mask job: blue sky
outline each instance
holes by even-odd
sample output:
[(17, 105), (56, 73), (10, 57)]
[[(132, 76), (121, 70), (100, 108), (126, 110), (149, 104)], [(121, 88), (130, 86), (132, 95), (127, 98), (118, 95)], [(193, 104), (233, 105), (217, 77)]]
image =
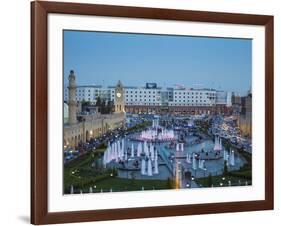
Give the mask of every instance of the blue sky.
[(120, 33), (96, 32), (70, 31), (64, 31), (64, 82), (66, 85), (68, 75), (70, 70), (74, 70), (76, 75), (77, 84), (82, 85), (115, 85), (119, 79), (126, 86), (142, 86), (147, 82), (155, 82), (160, 86), (169, 87), (178, 84), (182, 84), (188, 87), (202, 87), (219, 89), (231, 91), (244, 95), (251, 86), (252, 62), (252, 40), (243, 39), (210, 38), (183, 36), (151, 35)]

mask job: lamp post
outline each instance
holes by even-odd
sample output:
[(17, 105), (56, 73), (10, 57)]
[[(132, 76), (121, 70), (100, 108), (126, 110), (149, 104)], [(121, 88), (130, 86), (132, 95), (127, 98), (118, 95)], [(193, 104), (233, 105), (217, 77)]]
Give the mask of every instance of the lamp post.
[(205, 183), (207, 186), (207, 181), (206, 174), (207, 168), (205, 166), (204, 169), (203, 168), (204, 171), (204, 175)]
[(190, 189), (192, 187), (192, 183), (194, 180), (195, 179), (194, 176), (191, 176), (191, 178)]

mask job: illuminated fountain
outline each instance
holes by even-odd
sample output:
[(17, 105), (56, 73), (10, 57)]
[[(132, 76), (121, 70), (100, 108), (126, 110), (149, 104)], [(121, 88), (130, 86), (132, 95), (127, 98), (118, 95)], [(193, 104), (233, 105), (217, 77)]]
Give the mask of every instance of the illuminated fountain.
[(147, 175), (149, 176), (153, 176), (152, 171), (152, 162), (150, 158), (148, 159), (147, 170)]
[(191, 162), (191, 154), (188, 154), (187, 152), (186, 157), (186, 162), (190, 164)]
[(151, 160), (154, 160), (154, 148), (152, 144), (150, 146), (150, 152)]
[(152, 122), (152, 127), (154, 128), (158, 128), (159, 126), (159, 119), (153, 119)]
[(141, 157), (140, 156), (142, 152), (142, 145), (140, 141), (137, 147), (137, 157)]
[(229, 163), (231, 166), (235, 166), (235, 157), (234, 150), (230, 150), (229, 159)]
[(127, 152), (123, 151), (125, 150), (125, 143), (123, 139), (120, 143), (119, 139), (118, 141), (111, 144), (109, 142), (107, 148), (104, 153), (103, 158), (103, 164), (105, 169), (106, 167), (106, 165), (113, 160), (116, 161), (124, 159), (127, 160)]
[(215, 139), (214, 151), (221, 151), (222, 149), (222, 141), (220, 137), (216, 136)]
[(223, 159), (226, 161), (228, 161), (229, 156), (226, 150), (224, 150), (223, 155)]
[(194, 154), (193, 152), (192, 161), (192, 167), (195, 171), (197, 168), (195, 155), (196, 156), (195, 152)]
[(158, 160), (156, 157), (154, 160), (154, 172), (152, 173), (157, 174), (159, 173), (158, 168)]
[(171, 130), (163, 129), (159, 132), (160, 131), (156, 130), (150, 128), (150, 129), (141, 132), (141, 134), (135, 139), (142, 141), (156, 141), (154, 140), (163, 141), (172, 141), (176, 139), (174, 132), (174, 130)]
[(194, 127), (194, 121), (192, 119), (188, 121), (188, 127)]
[(198, 166), (198, 168), (203, 169), (204, 171), (205, 167), (205, 160), (199, 159)]
[(176, 146), (176, 151), (182, 151), (183, 153), (184, 149), (184, 143), (177, 143)]
[(225, 150), (224, 149), (223, 155), (223, 159), (231, 166), (235, 166), (235, 155), (234, 150), (231, 149), (229, 152), (229, 153)]
[(141, 173), (142, 175), (146, 175), (147, 174), (146, 169), (146, 160), (143, 158), (141, 161)]
[(131, 147), (131, 158), (135, 157), (134, 156), (134, 146), (132, 142)]
[[(103, 165), (105, 169), (108, 164), (112, 162), (116, 164), (123, 164), (119, 166), (123, 169), (131, 170), (130, 163), (131, 161), (140, 160), (140, 168), (139, 168), (141, 175), (153, 176), (153, 174), (159, 174), (158, 163), (158, 153), (155, 147), (152, 143), (148, 144), (145, 140), (142, 145), (140, 141), (137, 146), (132, 143), (129, 145), (132, 147), (125, 151), (125, 143), (124, 139), (122, 140), (118, 140), (112, 143), (108, 143), (108, 146), (104, 153), (103, 158)], [(134, 147), (136, 147), (136, 154)], [(124, 162), (125, 160), (125, 166)]]

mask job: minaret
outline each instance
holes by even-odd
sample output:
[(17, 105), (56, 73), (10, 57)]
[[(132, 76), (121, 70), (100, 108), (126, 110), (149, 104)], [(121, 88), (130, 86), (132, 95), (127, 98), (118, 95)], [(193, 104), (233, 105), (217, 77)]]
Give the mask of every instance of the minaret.
[(76, 110), (77, 106), (76, 99), (76, 87), (74, 71), (72, 70), (71, 69), (69, 76), (69, 84), (68, 89), (69, 93), (68, 97), (69, 96), (68, 104), (69, 108), (69, 114), (68, 121), (70, 125), (76, 124), (77, 122)]

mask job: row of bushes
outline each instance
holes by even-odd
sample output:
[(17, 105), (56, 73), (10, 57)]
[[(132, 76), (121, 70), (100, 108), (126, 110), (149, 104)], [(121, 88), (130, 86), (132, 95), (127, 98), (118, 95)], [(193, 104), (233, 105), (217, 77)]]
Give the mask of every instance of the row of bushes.
[(106, 170), (104, 173), (91, 178), (82, 178), (80, 182), (80, 180), (72, 181), (74, 183), (70, 184), (65, 184), (64, 191), (65, 189), (65, 193), (69, 193), (71, 184), (74, 188), (84, 189), (94, 185), (94, 184), (98, 182), (117, 175), (117, 171), (114, 169), (108, 169), (110, 170)]

